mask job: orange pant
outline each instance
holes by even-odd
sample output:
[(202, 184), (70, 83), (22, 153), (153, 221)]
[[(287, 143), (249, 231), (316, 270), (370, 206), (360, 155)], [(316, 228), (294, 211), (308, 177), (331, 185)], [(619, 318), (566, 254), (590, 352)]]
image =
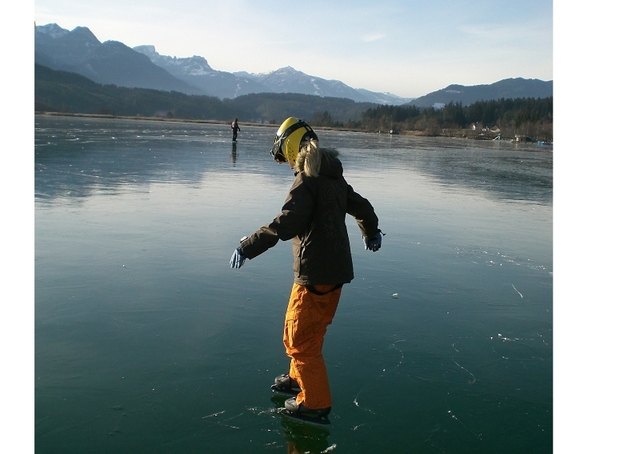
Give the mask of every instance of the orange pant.
[(327, 327), (331, 323), (336, 311), (341, 292), (341, 287), (334, 290), (335, 285), (317, 285), (313, 287), (318, 293), (330, 292), (323, 295), (318, 295), (304, 286), (294, 283), (291, 293), (285, 318), (283, 341), (286, 353), (291, 359), (290, 363), (289, 376), (297, 381), (302, 391), (297, 395), (297, 402), (311, 409), (327, 408), (331, 406), (331, 397), (327, 373), (322, 351), (323, 342)]

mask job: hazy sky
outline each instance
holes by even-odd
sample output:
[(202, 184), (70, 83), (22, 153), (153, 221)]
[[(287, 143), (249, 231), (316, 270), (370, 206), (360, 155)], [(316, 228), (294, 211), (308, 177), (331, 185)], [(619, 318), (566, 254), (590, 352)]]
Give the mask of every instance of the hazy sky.
[(115, 40), (131, 47), (152, 44), (160, 54), (178, 57), (203, 56), (213, 69), (227, 71), (269, 72), (284, 66), (291, 66), (302, 72), (327, 79), (337, 79), (353, 87), (392, 93), (406, 97), (418, 97), (453, 83), (468, 85), (485, 84), (512, 77), (553, 79), (553, 9), (551, 0), (391, 0), (387, 1), (363, 0), (348, 1), (324, 0), (293, 1), (257, 0), (152, 0), (34, 0), (34, 18), (36, 25), (55, 23), (69, 31), (80, 25), (88, 27), (100, 41)]

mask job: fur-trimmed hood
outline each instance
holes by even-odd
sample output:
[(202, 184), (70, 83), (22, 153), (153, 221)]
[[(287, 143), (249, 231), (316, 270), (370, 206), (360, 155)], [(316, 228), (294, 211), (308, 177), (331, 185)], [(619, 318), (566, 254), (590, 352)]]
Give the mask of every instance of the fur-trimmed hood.
[(343, 172), (342, 164), (338, 158), (338, 151), (330, 148), (322, 148), (315, 146), (308, 146), (301, 150), (298, 155), (294, 167), (296, 173), (301, 172), (310, 177), (316, 177), (322, 174), (326, 176), (336, 178), (342, 176)]

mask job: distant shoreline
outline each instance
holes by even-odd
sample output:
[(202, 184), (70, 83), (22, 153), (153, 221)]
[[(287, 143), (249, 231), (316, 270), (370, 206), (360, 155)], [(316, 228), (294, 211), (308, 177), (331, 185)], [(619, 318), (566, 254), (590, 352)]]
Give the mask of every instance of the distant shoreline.
[[(171, 123), (187, 123), (221, 125), (230, 125), (231, 121), (215, 120), (205, 120), (159, 117), (133, 116), (126, 116), (103, 114), (68, 113), (56, 112), (49, 112), (35, 111), (35, 116), (67, 117), (82, 118), (113, 119), (144, 121), (151, 121)], [(400, 135), (418, 137), (426, 137), (459, 139), (479, 141), (493, 141), (495, 138), (487, 138), (465, 129), (450, 130), (450, 135), (428, 135), (422, 131), (405, 130), (392, 133), (383, 133), (390, 135)], [(322, 126), (314, 126), (314, 129), (321, 130), (355, 132), (370, 134), (384, 134), (380, 131), (375, 132), (351, 128), (346, 128)], [(517, 140), (517, 138), (505, 138), (496, 141), (516, 144), (523, 143), (536, 144), (536, 140)], [(272, 123), (239, 122), (241, 125), (274, 128), (279, 125)], [(552, 143), (539, 143), (547, 149), (552, 149)]]
[[(232, 120), (227, 121), (221, 120), (206, 120), (160, 117), (130, 116), (103, 114), (70, 113), (54, 112), (48, 112), (36, 111), (34, 115), (39, 116), (70, 117), (89, 118), (116, 119), (150, 121), (184, 123), (208, 124), (225, 125), (230, 125)], [(372, 132), (350, 128), (346, 128), (322, 126), (314, 126), (314, 129), (323, 130), (333, 130), (357, 132), (368, 133)], [(262, 123), (243, 121), (239, 121), (240, 125), (260, 127), (278, 127), (279, 125), (275, 123)], [(410, 134), (414, 136), (419, 134)], [(405, 134), (410, 135), (407, 131)]]

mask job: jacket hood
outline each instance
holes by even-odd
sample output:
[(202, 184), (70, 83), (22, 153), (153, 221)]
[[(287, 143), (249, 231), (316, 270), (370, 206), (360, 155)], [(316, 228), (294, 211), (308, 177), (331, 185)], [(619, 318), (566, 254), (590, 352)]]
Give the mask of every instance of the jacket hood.
[(334, 178), (342, 177), (343, 171), (342, 165), (338, 157), (338, 151), (334, 149), (314, 147), (309, 147), (300, 151), (296, 160), (294, 167), (295, 173), (304, 172), (306, 176), (314, 177), (322, 175)]

